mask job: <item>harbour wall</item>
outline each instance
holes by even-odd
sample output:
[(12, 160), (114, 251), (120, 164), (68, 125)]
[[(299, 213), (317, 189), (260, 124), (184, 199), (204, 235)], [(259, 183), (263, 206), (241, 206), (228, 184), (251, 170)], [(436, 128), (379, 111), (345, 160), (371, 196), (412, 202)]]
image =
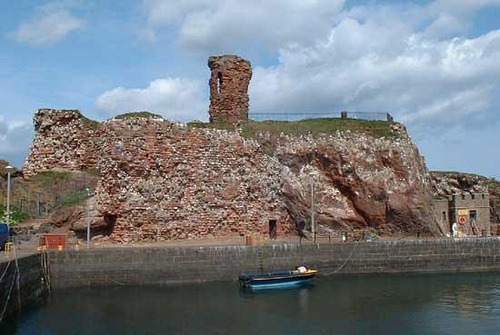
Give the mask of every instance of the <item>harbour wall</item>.
[(14, 257), (6, 259), (1, 252), (0, 255), (0, 291), (0, 323), (11, 314), (21, 311), (23, 307), (38, 301), (43, 298), (48, 288), (47, 284), (43, 280), (43, 268), (42, 264), (43, 256), (40, 254), (36, 254), (17, 258), (17, 262)]
[(304, 245), (287, 244), (267, 246), (182, 247), (128, 247), (82, 250), (54, 251), (49, 253), (51, 280), (53, 288), (89, 286), (118, 285), (170, 284), (235, 280), (241, 272), (252, 273), (267, 272), (292, 268), (300, 264), (319, 269), (321, 275), (326, 276), (346, 274), (433, 273), (500, 270), (500, 239), (496, 237), (487, 238), (414, 240), (408, 241), (386, 241)]

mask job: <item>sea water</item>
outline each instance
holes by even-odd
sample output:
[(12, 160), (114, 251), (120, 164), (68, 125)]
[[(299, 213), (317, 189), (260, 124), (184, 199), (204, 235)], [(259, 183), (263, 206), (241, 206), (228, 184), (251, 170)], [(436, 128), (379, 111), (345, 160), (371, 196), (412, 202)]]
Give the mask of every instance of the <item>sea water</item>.
[(189, 285), (175, 285), (131, 287), (125, 286), (55, 290), (45, 303), (26, 309), (18, 316), (9, 319), (0, 326), (0, 334), (107, 334), (309, 334), (416, 334), (420, 335), (441, 334), (472, 334), (485, 335), (500, 334), (500, 273), (476, 273), (471, 274), (355, 276), (342, 276), (317, 279), (314, 285), (301, 288), (253, 292), (241, 291), (235, 281)]

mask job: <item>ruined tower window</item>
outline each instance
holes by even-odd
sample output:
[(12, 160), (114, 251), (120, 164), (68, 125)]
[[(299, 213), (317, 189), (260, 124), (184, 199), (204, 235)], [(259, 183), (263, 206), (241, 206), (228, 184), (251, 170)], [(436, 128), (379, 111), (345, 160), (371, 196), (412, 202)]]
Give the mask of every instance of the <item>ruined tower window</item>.
[(222, 85), (222, 76), (221, 72), (218, 72), (217, 77), (217, 93), (219, 94), (221, 93)]
[(473, 194), (471, 194), (472, 201), (473, 200), (475, 199), (475, 195)]

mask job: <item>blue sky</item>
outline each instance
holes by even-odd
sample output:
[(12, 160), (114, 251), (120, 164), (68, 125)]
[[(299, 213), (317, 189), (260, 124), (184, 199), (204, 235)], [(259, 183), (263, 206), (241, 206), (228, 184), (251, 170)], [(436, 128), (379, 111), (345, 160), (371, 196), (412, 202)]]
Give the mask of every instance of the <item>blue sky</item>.
[(254, 73), (250, 89), (250, 102), (252, 111), (290, 112), (351, 110), (389, 112), (406, 125), (431, 170), (453, 170), (482, 174), (500, 179), (500, 139), (500, 0), (371, 1), (313, 0), (276, 0), (272, 1), (202, 0), (167, 1), (161, 0), (123, 1), (69, 0), (41, 1), (18, 0), (4, 3), (0, 13), (0, 157), (20, 167), (33, 136), (31, 119), (35, 110), (40, 107), (79, 109), (88, 117), (101, 120), (132, 110), (151, 110), (178, 121), (207, 118), (209, 71), (205, 63), (208, 56), (227, 53), (240, 55), (252, 62)]

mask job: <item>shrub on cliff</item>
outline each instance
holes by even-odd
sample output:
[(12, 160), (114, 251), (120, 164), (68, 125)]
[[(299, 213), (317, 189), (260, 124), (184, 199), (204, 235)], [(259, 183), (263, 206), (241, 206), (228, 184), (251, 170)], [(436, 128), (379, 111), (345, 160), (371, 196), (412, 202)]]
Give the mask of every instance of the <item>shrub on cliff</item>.
[(163, 119), (163, 117), (161, 115), (153, 113), (146, 111), (141, 111), (139, 112), (131, 112), (118, 115), (113, 118), (118, 119), (122, 119), (137, 118), (141, 117), (142, 118), (159, 118)]
[[(12, 225), (29, 219), (29, 215), (28, 214), (21, 211), (15, 206), (11, 206), (10, 209), (11, 213), (10, 218), (10, 224)], [(6, 207), (2, 205), (0, 205), (0, 221), (5, 222), (7, 221), (6, 212)]]

